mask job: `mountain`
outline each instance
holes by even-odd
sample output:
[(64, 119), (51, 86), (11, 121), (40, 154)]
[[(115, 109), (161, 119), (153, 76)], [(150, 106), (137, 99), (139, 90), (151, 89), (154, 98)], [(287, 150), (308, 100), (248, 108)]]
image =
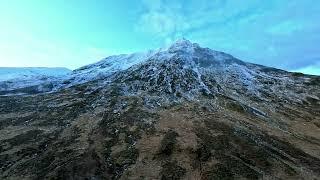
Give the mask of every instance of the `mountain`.
[(320, 77), (289, 72), (242, 61), (228, 54), (201, 47), (197, 44), (184, 39), (176, 42), (169, 47), (145, 53), (109, 57), (97, 63), (83, 67), (74, 71), (58, 83), (58, 88), (47, 93), (0, 96), (0, 179), (320, 179)]
[(0, 95), (9, 94), (15, 94), (28, 93), (26, 94), (51, 91), (53, 87), (53, 83), (60, 80), (61, 78), (65, 78), (71, 70), (64, 68), (44, 68), (42, 67), (22, 68), (0, 67)]

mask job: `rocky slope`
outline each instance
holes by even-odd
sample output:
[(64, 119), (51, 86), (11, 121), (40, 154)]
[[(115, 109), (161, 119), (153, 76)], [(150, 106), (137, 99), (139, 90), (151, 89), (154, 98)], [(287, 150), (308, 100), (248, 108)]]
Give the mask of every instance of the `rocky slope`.
[[(230, 55), (205, 48), (185, 40), (180, 40), (167, 49), (162, 49), (144, 54), (124, 55), (111, 57), (73, 72), (91, 78), (83, 79), (72, 78), (56, 91), (44, 94), (17, 96), (0, 96), (0, 179), (7, 179), (320, 179), (320, 77), (294, 73), (244, 62)], [(128, 66), (116, 66), (123, 61), (128, 62)], [(113, 66), (113, 71), (102, 70)]]

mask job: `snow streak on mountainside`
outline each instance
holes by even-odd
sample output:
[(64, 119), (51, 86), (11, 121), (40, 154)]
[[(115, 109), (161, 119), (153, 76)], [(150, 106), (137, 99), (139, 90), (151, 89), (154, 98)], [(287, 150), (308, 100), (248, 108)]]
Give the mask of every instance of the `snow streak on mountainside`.
[(145, 61), (151, 56), (155, 54), (158, 51), (153, 51), (149, 50), (151, 51), (140, 53), (127, 54), (111, 56), (104, 59), (96, 63), (90, 65), (84, 66), (78, 69), (74, 70), (72, 74), (68, 78), (65, 83), (65, 84), (72, 85), (79, 84), (93, 80), (106, 77), (116, 72), (120, 71), (125, 70), (134, 65), (136, 65)]

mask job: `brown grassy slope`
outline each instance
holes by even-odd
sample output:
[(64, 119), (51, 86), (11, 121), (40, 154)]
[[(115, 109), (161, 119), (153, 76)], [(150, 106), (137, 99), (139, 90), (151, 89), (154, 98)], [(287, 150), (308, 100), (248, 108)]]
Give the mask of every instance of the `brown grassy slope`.
[(275, 112), (262, 109), (268, 114), (260, 114), (253, 109), (229, 98), (219, 95), (213, 98), (199, 97), (198, 102), (192, 102), (183, 100), (174, 104), (165, 104), (157, 108), (148, 108), (145, 104), (145, 96), (124, 96), (108, 90), (84, 94), (81, 88), (77, 90), (68, 90), (54, 94), (22, 97), (0, 97), (0, 179), (83, 179), (87, 178), (106, 179), (264, 179), (317, 179), (320, 175), (320, 159), (319, 110), (318, 101), (299, 106), (291, 106), (287, 104), (277, 107)]

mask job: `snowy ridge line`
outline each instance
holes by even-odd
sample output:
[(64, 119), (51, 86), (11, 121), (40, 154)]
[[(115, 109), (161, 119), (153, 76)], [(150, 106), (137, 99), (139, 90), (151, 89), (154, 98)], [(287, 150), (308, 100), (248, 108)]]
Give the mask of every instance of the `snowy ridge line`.
[[(194, 87), (194, 84), (188, 84), (188, 82), (197, 83), (197, 87), (209, 93), (217, 91), (219, 88), (228, 93), (237, 96), (240, 89), (244, 91), (249, 95), (254, 95), (260, 98), (265, 84), (271, 81), (278, 86), (285, 86), (286, 83), (293, 83), (296, 81), (289, 72), (284, 71), (244, 62), (228, 54), (207, 48), (203, 48), (196, 44), (182, 38), (166, 48), (162, 48), (139, 53), (125, 54), (110, 56), (95, 63), (81, 67), (73, 71), (60, 69), (52, 72), (45, 68), (36, 69), (21, 69), (21, 71), (13, 71), (11, 75), (8, 73), (1, 73), (1, 67), (0, 69), (0, 94), (43, 93), (56, 91), (92, 81), (99, 80), (100, 85), (112, 83), (114, 75), (119, 74), (120, 72), (132, 74), (145, 66), (150, 66), (146, 74), (150, 70), (154, 71), (153, 78), (159, 79), (160, 73), (169, 73), (164, 68), (170, 68), (183, 67), (174, 71), (170, 70), (171, 74), (167, 74), (165, 78), (169, 86), (168, 88), (170, 92), (174, 92), (171, 87), (174, 76), (181, 78), (181, 83), (185, 86)], [(217, 82), (221, 86), (214, 89), (207, 84)], [(196, 79), (196, 82), (186, 80), (186, 74)], [(274, 86), (270, 86), (273, 92), (277, 91), (278, 87)], [(11, 77), (10, 81), (5, 77), (6, 81), (1, 81), (1, 79), (5, 76)], [(180, 89), (181, 87), (175, 87)]]

